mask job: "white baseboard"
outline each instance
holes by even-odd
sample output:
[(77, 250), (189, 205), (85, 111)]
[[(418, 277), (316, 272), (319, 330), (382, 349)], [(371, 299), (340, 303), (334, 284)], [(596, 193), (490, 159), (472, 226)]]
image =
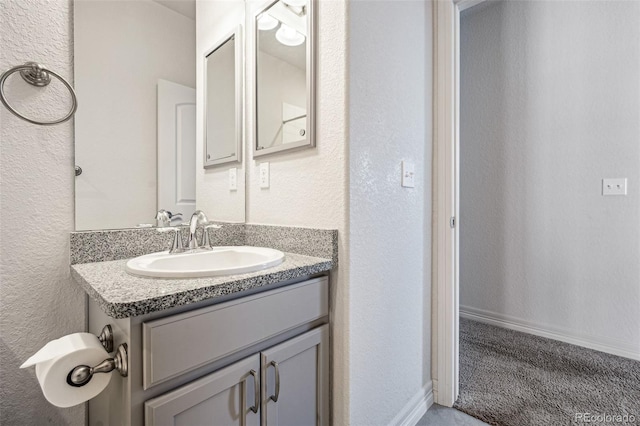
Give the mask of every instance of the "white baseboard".
[(432, 382), (432, 387), (433, 403), (439, 403), (438, 394), (438, 383), (437, 379), (433, 379)]
[(611, 339), (597, 339), (590, 336), (579, 335), (568, 330), (546, 326), (514, 317), (493, 312), (466, 306), (460, 306), (460, 317), (469, 319), (504, 328), (527, 333), (580, 346), (591, 349), (636, 360), (640, 360), (640, 347), (635, 347), (625, 342), (622, 342)]
[(430, 380), (419, 392), (415, 394), (389, 424), (392, 426), (414, 426), (424, 415), (434, 401), (433, 396), (433, 386)]

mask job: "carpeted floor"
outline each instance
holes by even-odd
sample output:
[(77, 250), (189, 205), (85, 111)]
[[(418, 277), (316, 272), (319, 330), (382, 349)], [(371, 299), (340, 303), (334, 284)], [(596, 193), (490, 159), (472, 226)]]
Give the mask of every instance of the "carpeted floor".
[[(640, 362), (544, 338), (505, 329), (461, 318), (460, 325), (460, 395), (453, 407), (492, 425), (519, 426), (536, 425), (617, 424), (640, 425)], [(588, 417), (576, 418), (576, 413), (588, 413), (592, 415), (628, 416), (628, 418), (611, 418), (607, 419)]]

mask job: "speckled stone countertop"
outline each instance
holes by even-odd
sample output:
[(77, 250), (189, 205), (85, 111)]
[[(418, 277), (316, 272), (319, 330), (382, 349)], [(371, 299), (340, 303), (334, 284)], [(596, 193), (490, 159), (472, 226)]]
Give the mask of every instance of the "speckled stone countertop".
[(126, 260), (120, 260), (71, 265), (71, 270), (74, 278), (106, 314), (114, 318), (126, 318), (224, 296), (272, 284), (328, 271), (333, 268), (333, 260), (290, 253), (285, 253), (285, 261), (280, 265), (257, 272), (219, 277), (180, 279), (163, 279), (138, 277), (128, 274), (125, 270)]
[[(336, 230), (241, 224), (224, 224), (221, 229), (209, 233), (213, 245), (248, 245), (274, 248), (285, 252), (285, 261), (277, 266), (253, 273), (218, 277), (179, 279), (145, 278), (131, 275), (124, 270), (128, 258), (159, 251), (166, 250), (172, 236), (166, 233), (160, 233), (155, 229), (134, 229), (73, 232), (70, 237), (70, 253), (71, 273), (75, 280), (101, 308), (105, 313), (114, 318), (127, 318), (211, 299), (220, 298), (274, 284), (329, 271), (338, 266), (338, 235)], [(187, 231), (183, 229), (183, 240)]]

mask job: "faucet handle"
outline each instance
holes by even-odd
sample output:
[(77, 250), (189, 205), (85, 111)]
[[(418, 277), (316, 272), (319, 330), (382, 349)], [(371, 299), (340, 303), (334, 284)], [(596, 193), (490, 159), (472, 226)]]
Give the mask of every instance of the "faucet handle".
[(211, 229), (218, 229), (222, 228), (222, 225), (218, 225), (212, 222), (207, 223), (209, 224), (205, 224), (203, 231), (203, 242), (202, 246), (206, 248), (212, 248), (212, 246), (209, 235), (208, 230)]
[(182, 213), (178, 213), (172, 214), (171, 212), (167, 212), (169, 213), (170, 223), (177, 222), (179, 221), (181, 224), (183, 220), (183, 216)]
[(180, 253), (185, 251), (182, 238), (181, 231), (184, 226), (172, 226), (174, 227), (168, 226), (170, 227), (157, 228), (158, 232), (174, 232), (174, 237), (171, 245), (169, 249), (169, 253), (173, 254), (174, 253)]

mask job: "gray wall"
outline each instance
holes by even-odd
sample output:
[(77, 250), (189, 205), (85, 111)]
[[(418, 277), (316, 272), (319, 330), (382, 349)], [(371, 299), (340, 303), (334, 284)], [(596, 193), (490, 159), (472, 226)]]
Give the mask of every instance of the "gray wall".
[[(578, 339), (603, 349), (640, 357), (640, 48), (640, 2), (496, 2), (470, 9), (462, 18), (461, 105), (461, 308), (473, 312)], [(608, 177), (628, 177), (628, 197), (602, 197), (601, 179)]]
[[(20, 120), (9, 113), (4, 107), (0, 107), (0, 375), (0, 425), (85, 424), (85, 405), (60, 410), (49, 404), (42, 395), (33, 368), (21, 370), (17, 367), (50, 340), (85, 328), (85, 296), (81, 289), (72, 283), (69, 273), (69, 233), (74, 228), (73, 211), (73, 122), (51, 127), (40, 127)], [(13, 0), (0, 2), (0, 71), (31, 60), (39, 61), (67, 78), (72, 76), (72, 1)], [(68, 106), (60, 104), (67, 98), (61, 86), (52, 84), (47, 90), (32, 88), (18, 78), (7, 82), (8, 93), (16, 107), (21, 108), (34, 117), (50, 117), (54, 114), (63, 114)]]
[[(430, 289), (431, 119), (431, 3), (420, 1), (351, 1), (348, 10), (348, 38), (349, 64), (348, 68), (349, 142), (349, 242), (348, 246), (350, 317), (350, 425), (402, 424), (412, 409), (426, 405), (431, 383), (430, 368)], [(401, 184), (401, 160), (412, 160), (416, 166), (416, 188), (402, 188)]]

